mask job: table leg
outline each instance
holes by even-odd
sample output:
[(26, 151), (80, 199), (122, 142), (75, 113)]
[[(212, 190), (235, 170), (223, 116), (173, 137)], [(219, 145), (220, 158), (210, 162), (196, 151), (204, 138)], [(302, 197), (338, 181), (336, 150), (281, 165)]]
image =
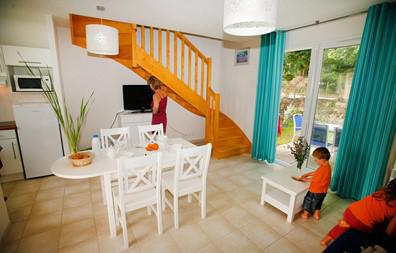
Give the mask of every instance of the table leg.
[(111, 237), (115, 237), (116, 235), (116, 228), (114, 211), (113, 200), (111, 188), (111, 174), (105, 174), (103, 177), (107, 206), (108, 217), (109, 223), (110, 235)]
[(262, 182), (263, 180), (262, 186), (262, 190), (260, 204), (263, 205), (265, 204), (264, 197), (265, 197), (266, 189), (266, 182), (263, 178)]
[(287, 220), (290, 224), (293, 220), (294, 216), (294, 209), (296, 200), (296, 196), (294, 195), (293, 194), (290, 198), (289, 206), (288, 211), (287, 218)]

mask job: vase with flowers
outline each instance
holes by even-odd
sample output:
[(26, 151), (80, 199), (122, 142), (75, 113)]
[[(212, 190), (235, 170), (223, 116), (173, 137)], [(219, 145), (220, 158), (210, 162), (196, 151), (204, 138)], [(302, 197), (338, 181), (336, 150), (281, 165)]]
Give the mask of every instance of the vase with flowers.
[(290, 146), (291, 154), (295, 156), (294, 157), (297, 162), (297, 167), (300, 172), (305, 159), (307, 159), (309, 154), (309, 149), (310, 147), (306, 140), (304, 136), (299, 136), (293, 140), (293, 143), (291, 147)]

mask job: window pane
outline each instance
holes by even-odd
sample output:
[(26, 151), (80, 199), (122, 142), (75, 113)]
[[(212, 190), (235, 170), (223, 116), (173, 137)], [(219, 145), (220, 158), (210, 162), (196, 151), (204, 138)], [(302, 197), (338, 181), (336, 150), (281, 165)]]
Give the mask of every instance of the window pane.
[[(289, 163), (293, 163), (295, 161), (289, 150), (288, 145), (292, 141), (294, 134), (301, 134), (302, 124), (302, 116), (304, 108), (305, 98), (308, 82), (308, 75), (311, 53), (311, 49), (296, 51), (286, 53), (283, 68), (283, 74), (281, 94), (279, 120), (277, 142), (277, 160)], [(293, 119), (293, 115), (296, 115), (297, 122), (295, 126)]]

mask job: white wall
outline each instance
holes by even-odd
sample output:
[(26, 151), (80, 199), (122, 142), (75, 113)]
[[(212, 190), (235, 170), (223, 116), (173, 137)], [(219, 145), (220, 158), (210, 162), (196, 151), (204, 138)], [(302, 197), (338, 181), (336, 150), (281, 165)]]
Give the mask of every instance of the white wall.
[[(252, 141), (257, 84), (258, 72), (260, 39), (258, 38), (247, 43), (224, 43), (222, 58), (223, 58), (221, 72), (221, 111), (230, 116), (241, 128), (250, 140)], [(363, 29), (366, 15), (360, 15), (344, 19), (292, 31), (286, 34), (286, 50), (294, 50), (304, 48), (319, 48), (320, 45), (330, 42), (347, 40), (361, 36)], [(250, 46), (250, 55), (249, 64), (236, 66), (234, 64), (235, 48), (245, 48)]]
[[(122, 65), (110, 59), (88, 56), (86, 50), (71, 44), (70, 33), (69, 28), (58, 27), (57, 30), (60, 64), (64, 94), (67, 102), (74, 112), (78, 111), (78, 107), (83, 96), (87, 98), (93, 90), (95, 92), (94, 101), (88, 114), (86, 124), (83, 129), (81, 142), (82, 146), (90, 146), (91, 133), (98, 132), (100, 128), (106, 128), (110, 127), (116, 113), (123, 110), (122, 87), (123, 84), (144, 84), (147, 82), (133, 72)], [(168, 135), (172, 137), (179, 136), (192, 140), (204, 138), (204, 119), (191, 113), (169, 99), (167, 111), (168, 115)], [(200, 44), (196, 46), (200, 49)]]

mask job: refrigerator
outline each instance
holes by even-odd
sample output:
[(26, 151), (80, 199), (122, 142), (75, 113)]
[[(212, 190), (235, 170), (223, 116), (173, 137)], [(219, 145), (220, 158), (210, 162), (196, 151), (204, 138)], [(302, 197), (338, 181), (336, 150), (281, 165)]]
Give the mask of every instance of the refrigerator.
[(51, 164), (64, 155), (60, 127), (55, 114), (52, 109), (49, 103), (25, 103), (23, 104), (17, 104), (13, 105), (13, 109), (19, 138), (19, 141), (24, 167), (25, 178), (32, 178), (44, 176), (52, 174), (51, 169)]

